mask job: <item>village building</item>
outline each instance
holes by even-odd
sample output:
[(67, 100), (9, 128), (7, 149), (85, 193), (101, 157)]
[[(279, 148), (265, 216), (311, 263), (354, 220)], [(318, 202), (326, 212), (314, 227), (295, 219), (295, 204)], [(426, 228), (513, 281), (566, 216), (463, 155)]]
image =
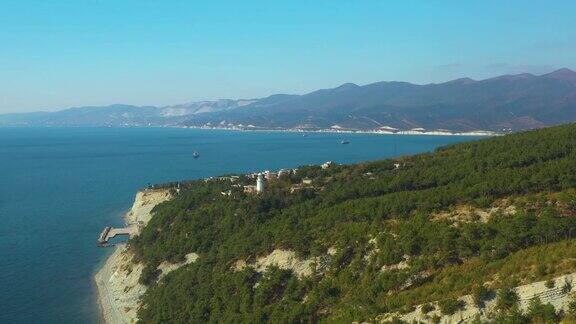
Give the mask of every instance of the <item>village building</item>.
[(328, 162), (323, 163), (321, 166), (322, 169), (326, 169), (333, 165), (335, 163), (331, 161), (326, 161)]
[(278, 171), (277, 176), (278, 178), (290, 175), (291, 174), (291, 170), (286, 169), (282, 169)]
[(276, 179), (277, 177), (277, 173), (269, 171), (265, 171), (264, 174), (265, 179), (267, 180)]
[(257, 193), (261, 193), (264, 191), (265, 185), (264, 179), (261, 173), (259, 174), (258, 175), (256, 185), (256, 191)]
[(261, 172), (256, 177), (256, 185), (246, 185), (243, 187), (244, 191), (244, 193), (249, 194), (258, 194), (264, 192), (265, 188), (265, 182), (264, 177)]

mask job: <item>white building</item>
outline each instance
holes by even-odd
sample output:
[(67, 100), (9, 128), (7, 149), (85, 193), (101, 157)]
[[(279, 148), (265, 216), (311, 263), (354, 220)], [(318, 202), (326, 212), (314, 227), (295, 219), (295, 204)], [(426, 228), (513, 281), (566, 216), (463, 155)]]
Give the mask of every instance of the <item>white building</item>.
[(291, 174), (291, 170), (286, 169), (282, 169), (278, 171), (277, 176), (278, 178), (290, 175)]
[(330, 167), (333, 163), (332, 161), (328, 161), (324, 163), (321, 166), (322, 169), (326, 169)]
[(264, 183), (264, 179), (261, 173), (259, 173), (257, 177), (256, 186), (256, 192), (258, 193), (262, 193), (264, 190), (265, 185)]
[(277, 173), (269, 171), (265, 171), (264, 174), (264, 178), (267, 180), (269, 180), (277, 178)]

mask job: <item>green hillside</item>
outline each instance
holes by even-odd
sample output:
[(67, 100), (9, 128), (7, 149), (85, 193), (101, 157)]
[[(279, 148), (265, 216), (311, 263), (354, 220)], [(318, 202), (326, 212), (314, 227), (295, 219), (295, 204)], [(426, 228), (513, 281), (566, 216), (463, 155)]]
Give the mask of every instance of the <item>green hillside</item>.
[[(141, 234), (129, 242), (137, 261), (147, 264), (140, 281), (149, 285), (139, 317), (144, 322), (335, 322), (368, 321), (383, 313), (410, 310), (413, 305), (472, 293), (479, 283), (490, 282), (491, 289), (549, 277), (559, 273), (576, 271), (576, 246), (572, 239), (576, 225), (576, 125), (568, 125), (443, 147), (429, 154), (350, 165), (333, 165), (325, 169), (318, 166), (301, 167), (295, 174), (268, 181), (266, 192), (260, 195), (244, 194), (241, 185), (254, 183), (246, 175), (233, 182), (227, 178), (186, 182), (177, 198), (155, 207), (156, 214)], [(291, 270), (271, 268), (262, 273), (248, 266), (240, 270), (233, 270), (240, 260), (249, 265), (276, 249), (295, 251), (300, 259), (315, 259), (313, 274), (299, 277)], [(162, 261), (179, 262), (191, 251), (200, 254), (198, 261), (173, 272), (156, 283), (156, 268)], [(301, 185), (302, 179), (312, 179), (311, 184)]]

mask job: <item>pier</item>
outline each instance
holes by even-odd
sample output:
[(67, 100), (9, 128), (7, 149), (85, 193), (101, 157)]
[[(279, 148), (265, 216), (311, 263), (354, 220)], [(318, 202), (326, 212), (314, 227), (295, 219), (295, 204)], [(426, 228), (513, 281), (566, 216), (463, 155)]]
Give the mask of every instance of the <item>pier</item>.
[(117, 228), (109, 227), (105, 227), (101, 233), (98, 239), (98, 245), (101, 246), (106, 246), (109, 240), (113, 238), (118, 235), (126, 235), (131, 236), (136, 233), (137, 233), (137, 227), (135, 226), (129, 226), (131, 227)]

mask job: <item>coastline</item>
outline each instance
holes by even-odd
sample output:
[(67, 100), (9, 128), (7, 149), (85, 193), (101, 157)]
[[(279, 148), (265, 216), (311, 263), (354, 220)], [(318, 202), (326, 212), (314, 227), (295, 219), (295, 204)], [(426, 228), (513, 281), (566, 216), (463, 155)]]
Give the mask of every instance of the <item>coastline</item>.
[[(260, 132), (309, 133), (351, 134), (397, 135), (402, 136), (472, 136), (485, 137), (502, 136), (513, 132), (512, 131), (500, 132), (484, 130), (480, 130), (467, 132), (457, 132), (446, 130), (434, 130), (414, 129), (408, 130), (386, 129), (387, 128), (368, 130), (337, 128), (317, 129), (283, 128), (266, 128), (242, 126), (195, 126), (173, 125), (151, 125), (128, 124), (124, 125), (114, 125), (70, 126), (65, 125), (59, 126), (55, 126), (39, 125), (35, 126), (31, 125), (0, 125), (0, 128), (19, 128), (34, 127), (57, 128), (80, 128), (84, 127), (105, 128), (166, 128), (210, 130), (221, 131)], [(526, 130), (519, 130), (514, 132), (525, 131)]]
[(259, 132), (276, 132), (299, 133), (331, 133), (354, 134), (396, 135), (407, 135), (411, 136), (415, 135), (434, 136), (483, 136), (487, 137), (504, 135), (505, 133), (484, 130), (480, 130), (467, 132), (455, 132), (447, 130), (426, 130), (418, 128), (409, 130), (400, 130), (389, 128), (370, 130), (347, 129), (343, 128), (313, 129), (302, 129), (280, 128), (275, 129), (271, 128), (263, 128), (244, 126), (157, 126), (160, 127), (166, 127), (190, 129), (217, 130), (236, 131)]
[[(113, 252), (107, 256), (104, 263), (94, 276), (99, 310), (102, 323), (135, 323), (137, 319), (137, 311), (141, 305), (140, 300), (147, 287), (138, 283), (144, 265), (132, 263), (133, 256), (126, 244), (122, 243), (113, 247)], [(135, 236), (140, 233), (141, 228), (145, 226), (152, 217), (151, 209), (158, 204), (171, 198), (170, 194), (167, 189), (147, 189), (137, 191), (132, 207), (124, 216), (126, 226), (135, 225), (139, 228)], [(357, 131), (333, 129), (312, 131), (295, 129), (245, 129), (220, 127), (216, 128), (170, 126), (166, 128), (184, 128), (227, 131), (268, 132), (311, 133), (371, 134), (386, 135), (421, 135), (444, 136), (457, 136), (460, 134), (434, 133), (394, 133), (367, 131)], [(181, 266), (195, 261), (198, 256), (194, 252), (186, 256), (186, 262), (179, 264), (162, 264), (159, 268), (164, 274)], [(471, 136), (483, 136), (480, 134), (467, 134)]]
[[(113, 253), (107, 258), (104, 264), (94, 276), (97, 290), (98, 301), (102, 322), (111, 324), (122, 323), (135, 323), (137, 319), (137, 313), (140, 298), (147, 288), (137, 282), (144, 266), (132, 262), (132, 254), (125, 243), (116, 245)], [(152, 209), (159, 204), (170, 199), (171, 195), (167, 189), (145, 189), (137, 192), (132, 208), (124, 215), (126, 225), (135, 225), (139, 228), (136, 236), (152, 217)]]

